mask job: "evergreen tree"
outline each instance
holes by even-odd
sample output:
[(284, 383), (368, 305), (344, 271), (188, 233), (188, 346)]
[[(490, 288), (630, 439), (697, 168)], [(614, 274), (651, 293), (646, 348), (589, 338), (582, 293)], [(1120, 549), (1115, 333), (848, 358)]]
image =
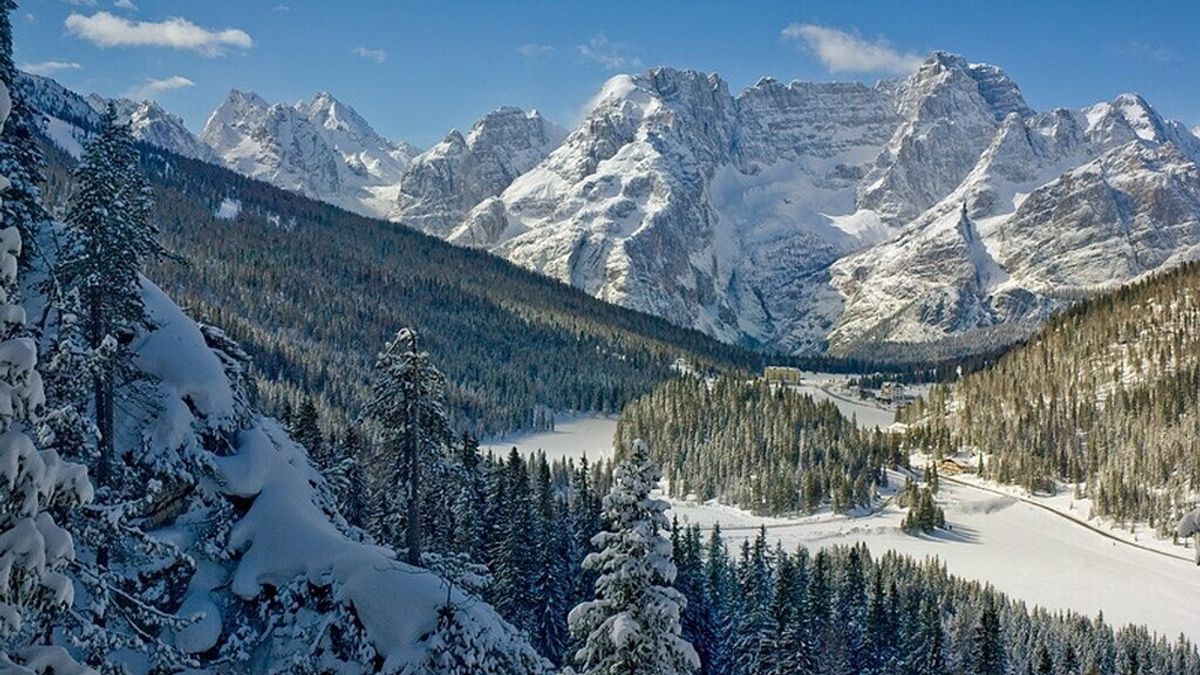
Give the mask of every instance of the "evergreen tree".
[(705, 652), (701, 662), (704, 674), (727, 672), (732, 658), (733, 596), (733, 577), (719, 524), (715, 524), (711, 532), (706, 548), (705, 570), (706, 596), (709, 613), (705, 634), (713, 636), (711, 640), (699, 646)]
[(519, 628), (532, 632), (534, 625), (531, 591), (535, 566), (529, 479), (525, 464), (515, 446), (501, 467), (500, 480), (502, 487), (499, 501), (500, 509), (496, 540), (490, 566), (494, 578), (490, 596), (492, 603), (501, 614)]
[(974, 633), (974, 667), (973, 672), (979, 675), (1003, 675), (1005, 671), (1004, 653), (998, 612), (990, 597), (985, 599)]
[[(443, 449), (449, 438), (449, 427), (443, 405), (444, 378), (432, 363), (428, 353), (420, 350), (416, 333), (406, 328), (400, 330), (377, 359), (371, 397), (362, 414), (376, 425), (381, 456), (381, 475), (376, 477), (375, 497), (383, 502), (378, 508), (384, 515), (404, 513), (403, 540), (399, 539), (397, 528), (388, 526), (383, 534), (399, 548), (403, 545), (408, 563), (421, 565), (422, 531), (421, 525), (422, 480), (443, 457)], [(394, 494), (398, 488), (402, 495)]]
[[(17, 262), (21, 249), (21, 234), (14, 225), (0, 231), (0, 332), (5, 339), (0, 344), (0, 385), (5, 413), (0, 420), (0, 492), (0, 556), (5, 572), (0, 583), (0, 668), (6, 672), (65, 672), (75, 665), (65, 653), (47, 643), (52, 628), (61, 624), (62, 613), (74, 603), (74, 586), (66, 571), (75, 554), (71, 533), (59, 526), (65, 512), (92, 500), (93, 492), (85, 466), (63, 460), (54, 449), (38, 450), (28, 434), (44, 408), (43, 388), (36, 368), (37, 352), (33, 339), (13, 336), (24, 328), (24, 309), (15, 302)], [(11, 69), (11, 37), (8, 15), (14, 5), (7, 3), (1, 12), (0, 50), (7, 47)], [(6, 88), (0, 82), (0, 127), (8, 113)], [(0, 189), (6, 181), (0, 177)], [(12, 74), (0, 72), (7, 79)]]
[(945, 637), (942, 625), (939, 606), (935, 598), (926, 597), (921, 606), (919, 637), (918, 644), (922, 645), (916, 665), (915, 672), (930, 675), (940, 675), (947, 672), (947, 666), (945, 658)]
[(313, 464), (324, 474), (332, 468), (333, 463), (331, 455), (327, 451), (325, 440), (319, 426), (319, 414), (312, 398), (307, 396), (289, 421), (289, 435), (304, 447)]
[(586, 640), (575, 656), (584, 673), (597, 675), (636, 674), (671, 675), (694, 672), (700, 665), (695, 649), (681, 637), (680, 617), (687, 600), (671, 586), (676, 576), (670, 541), (660, 532), (669, 525), (664, 514), (668, 503), (649, 496), (661, 478), (659, 470), (650, 459), (648, 445), (640, 441), (634, 443), (630, 457), (615, 468), (612, 489), (604, 501), (604, 516), (610, 529), (595, 536), (594, 542), (598, 550), (585, 558), (584, 567), (598, 571), (600, 576), (596, 583), (596, 598), (576, 606), (569, 615), (570, 630)]
[(134, 329), (145, 321), (145, 309), (141, 297), (140, 272), (146, 260), (166, 253), (157, 239), (157, 229), (150, 221), (152, 202), (149, 186), (140, 171), (134, 140), (128, 126), (118, 124), (115, 108), (108, 106), (97, 134), (86, 146), (74, 174), (75, 191), (67, 210), (67, 239), (55, 272), (63, 297), (77, 301), (87, 347), (93, 352), (92, 401), (99, 438), (99, 459), (95, 478), (103, 489), (108, 483), (114, 463), (114, 389), (119, 372), (130, 356), (126, 346)]
[(0, 0), (0, 80), (8, 86), (11, 108), (3, 133), (0, 137), (0, 175), (9, 181), (0, 210), (0, 222), (17, 228), (24, 246), (19, 258), (22, 263), (28, 262), (28, 252), (35, 249), (41, 225), (50, 218), (43, 205), (40, 187), (44, 180), (44, 159), (36, 141), (34, 115), (19, 88), (15, 87), (17, 72), (13, 59), (13, 35), (12, 16), (18, 6), (14, 0)]

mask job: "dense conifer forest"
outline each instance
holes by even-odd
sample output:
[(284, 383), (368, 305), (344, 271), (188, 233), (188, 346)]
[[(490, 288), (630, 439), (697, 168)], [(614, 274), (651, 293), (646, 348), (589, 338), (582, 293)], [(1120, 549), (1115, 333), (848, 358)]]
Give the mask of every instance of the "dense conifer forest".
[(1194, 508), (1200, 483), (1200, 263), (1187, 263), (1169, 272), (1101, 296), (1085, 300), (1055, 318), (1029, 342), (1000, 359), (995, 366), (967, 377), (955, 384), (935, 387), (929, 395), (901, 412), (900, 419), (913, 425), (909, 440), (943, 454), (965, 448), (985, 452), (984, 476), (1003, 482), (1019, 484), (1036, 493), (1065, 488), (1091, 499), (1095, 513), (1123, 520), (1145, 521), (1165, 532), (1187, 509)]
[[(459, 248), (395, 224), (361, 217), (207, 164), (142, 146), (143, 166), (156, 192), (156, 217), (166, 246), (187, 262), (166, 260), (148, 273), (197, 318), (224, 327), (253, 356), (263, 399), (275, 411), (312, 393), (326, 417), (354, 415), (365, 399), (367, 369), (395, 326), (412, 326), (428, 337), (425, 345), (446, 373), (450, 385), (448, 405), (453, 426), (479, 435), (550, 426), (554, 409), (617, 413), (624, 403), (672, 375), (672, 364), (681, 356), (701, 370), (757, 368), (761, 357), (651, 316), (623, 309), (479, 251)], [(46, 145), (51, 162), (46, 194), (53, 205), (66, 195), (68, 156)], [(222, 219), (214, 215), (227, 197), (241, 205), (235, 218)]]
[(617, 447), (626, 450), (635, 438), (646, 438), (664, 470), (671, 496), (716, 499), (762, 513), (810, 511), (827, 504), (838, 512), (869, 504), (877, 485), (886, 481), (885, 468), (906, 462), (893, 439), (880, 432), (860, 430), (854, 421), (843, 416), (831, 401), (816, 402), (811, 396), (762, 382), (730, 376), (708, 382), (699, 378), (681, 378), (667, 382), (626, 406), (618, 420)]

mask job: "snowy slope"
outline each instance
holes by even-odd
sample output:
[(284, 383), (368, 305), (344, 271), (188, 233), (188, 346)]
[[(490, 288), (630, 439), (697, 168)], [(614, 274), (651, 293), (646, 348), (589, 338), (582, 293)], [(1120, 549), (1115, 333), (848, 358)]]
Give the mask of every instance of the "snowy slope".
[[(354, 615), (388, 668), (417, 673), (429, 645), (423, 639), (436, 626), (438, 608), (450, 597), (471, 633), (513, 672), (540, 672), (545, 665), (514, 630), (478, 599), (469, 598), (432, 573), (400, 563), (393, 551), (366, 542), (328, 509), (322, 481), (303, 451), (274, 420), (258, 415), (242, 390), (243, 357), (219, 331), (196, 325), (159, 289), (146, 280), (143, 293), (153, 327), (134, 340), (135, 365), (147, 378), (139, 397), (142, 414), (117, 431), (131, 442), (120, 446), (143, 448), (138, 461), (161, 468), (164, 481), (177, 483), (183, 475), (191, 478), (184, 507), (155, 534), (181, 543), (198, 564), (182, 612), (202, 612), (204, 620), (183, 629), (174, 642), (182, 648), (197, 655), (234, 638), (229, 633), (237, 618), (248, 610), (271, 612), (263, 597), (298, 584), (329, 591), (340, 612), (289, 611), (274, 618), (282, 623), (257, 650), (257, 663), (285, 663), (292, 652), (327, 638), (328, 625)], [(222, 517), (233, 517), (229, 531), (207, 529)]]

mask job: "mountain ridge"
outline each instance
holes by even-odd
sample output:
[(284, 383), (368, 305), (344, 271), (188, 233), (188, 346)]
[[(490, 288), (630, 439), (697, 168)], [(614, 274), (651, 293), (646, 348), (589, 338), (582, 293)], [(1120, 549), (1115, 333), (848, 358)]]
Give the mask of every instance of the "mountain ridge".
[[(1188, 177), (1200, 155), (1200, 139), (1178, 122), (1165, 120), (1140, 95), (1127, 93), (1079, 110), (1034, 111), (1002, 68), (936, 51), (909, 77), (875, 83), (760, 80), (735, 95), (718, 75), (663, 67), (609, 79), (594, 98), (583, 121), (566, 132), (535, 113), (504, 106), (485, 115), (465, 134), (455, 130), (424, 152), (380, 138), (359, 115), (326, 92), (288, 107), (234, 89), (210, 119), (201, 138), (233, 170), (366, 215), (382, 216), (463, 246), (483, 249), (608, 301), (665, 318), (731, 343), (794, 354), (860, 355), (888, 345), (933, 344), (1026, 332), (1064, 304), (1107, 287), (1086, 269), (1116, 269), (1115, 284), (1200, 254), (1200, 210)], [(938, 249), (939, 222), (954, 218), (964, 203), (983, 252), (992, 261), (985, 285), (954, 273), (966, 248)], [(1138, 231), (1137, 250), (1119, 245), (1125, 231)], [(1129, 209), (1112, 208), (1117, 193), (1130, 195)], [(1056, 257), (1082, 261), (1058, 268), (1048, 261)]]

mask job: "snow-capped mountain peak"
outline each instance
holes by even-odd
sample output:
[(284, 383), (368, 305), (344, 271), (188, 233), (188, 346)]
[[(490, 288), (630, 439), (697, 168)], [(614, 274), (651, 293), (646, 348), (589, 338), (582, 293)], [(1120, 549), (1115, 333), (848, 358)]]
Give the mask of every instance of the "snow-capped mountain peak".
[(223, 164), (243, 174), (369, 215), (385, 213), (394, 198), (395, 186), (412, 156), (412, 146), (394, 144), (381, 136), (351, 107), (341, 102), (327, 92), (320, 92), (307, 102), (302, 101), (293, 105), (269, 104), (257, 94), (234, 89), (211, 115), (200, 139), (212, 148)]
[(445, 237), (464, 218), (471, 207), (507, 188), (514, 179), (532, 169), (561, 141), (565, 133), (535, 111), (527, 112), (517, 107), (501, 107), (485, 115), (465, 135), (454, 128), (438, 143), (413, 159), (400, 180), (398, 197), (391, 215), (393, 219), (429, 233)]

